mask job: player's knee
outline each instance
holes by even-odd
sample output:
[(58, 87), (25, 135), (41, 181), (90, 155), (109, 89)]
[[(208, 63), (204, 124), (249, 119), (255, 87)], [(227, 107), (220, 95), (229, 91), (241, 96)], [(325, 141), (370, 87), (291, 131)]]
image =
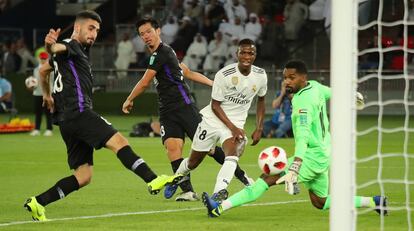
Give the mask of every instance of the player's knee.
[(80, 187), (82, 187), (88, 185), (92, 180), (92, 176), (87, 176), (80, 181), (82, 182), (79, 182)]
[(311, 198), (311, 202), (314, 207), (321, 210), (324, 208), (324, 204), (325, 202), (316, 198)]
[(117, 142), (118, 144), (121, 148), (126, 146), (130, 144), (129, 143), (127, 139), (122, 135), (120, 133), (116, 133), (118, 134), (117, 137)]
[(105, 145), (107, 148), (111, 150), (115, 153), (116, 153), (121, 149), (126, 146), (129, 145), (128, 141), (121, 133), (117, 132), (109, 139)]
[(188, 168), (192, 170), (196, 168), (197, 168), (201, 161), (198, 160), (200, 159), (193, 158), (189, 158), (188, 163)]
[(173, 155), (174, 156), (178, 155), (181, 156), (181, 148), (176, 145), (168, 145), (167, 147), (166, 145), (167, 152), (169, 156)]
[(92, 170), (92, 166), (88, 165), (89, 164), (85, 164), (81, 166), (80, 166), (76, 169), (74, 174), (78, 182), (79, 186), (79, 187), (83, 187), (87, 185), (91, 182), (92, 178), (93, 171)]
[(91, 182), (92, 178), (92, 174), (75, 174), (75, 176), (78, 182), (80, 188), (85, 186), (89, 184)]

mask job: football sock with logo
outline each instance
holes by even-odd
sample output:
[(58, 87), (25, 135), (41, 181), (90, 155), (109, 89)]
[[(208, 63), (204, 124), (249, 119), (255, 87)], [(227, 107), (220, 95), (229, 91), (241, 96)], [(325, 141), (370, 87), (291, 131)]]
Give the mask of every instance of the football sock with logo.
[(180, 164), (179, 168), (176, 170), (175, 174), (180, 174), (185, 175), (190, 174), (188, 173), (192, 170), (190, 168), (189, 170), (188, 164), (189, 158), (184, 158)]
[(132, 171), (137, 175), (143, 179), (147, 184), (156, 178), (157, 178), (157, 176), (149, 167), (142, 158), (135, 154), (129, 145), (122, 147), (117, 153), (118, 158), (126, 168), (131, 170)]
[(226, 200), (222, 202), (221, 206), (223, 211), (254, 201), (263, 195), (269, 188), (269, 187), (265, 181), (261, 178), (260, 178), (255, 181), (255, 183), (250, 186), (246, 187), (240, 191), (230, 197)]
[(237, 166), (239, 158), (236, 156), (227, 156), (225, 159), (224, 163), (221, 168), (217, 176), (214, 191), (214, 193), (216, 193), (223, 189), (226, 189), (231, 181), (234, 175), (234, 172)]
[[(216, 161), (216, 162), (222, 165), (223, 165), (225, 157), (225, 155), (222, 149), (222, 148), (216, 146), (215, 149), (214, 154), (210, 156)], [(239, 179), (243, 179), (245, 176), (245, 172), (241, 169), (239, 165), (238, 164), (234, 173), (235, 176)]]
[[(186, 177), (189, 180), (185, 180), (181, 183), (179, 185), (183, 192), (194, 191), (193, 187), (190, 180), (190, 174), (186, 175)], [(181, 158), (171, 162), (172, 169), (175, 174), (180, 165), (183, 160), (183, 158)]]
[[(374, 208), (375, 206), (375, 202), (374, 202), (372, 197), (355, 196), (354, 199), (354, 204), (355, 208)], [(330, 196), (328, 196), (326, 200), (324, 205), (323, 210), (326, 210), (330, 208)]]
[(37, 202), (42, 205), (44, 206), (55, 201), (63, 198), (68, 195), (72, 192), (79, 189), (79, 184), (75, 176), (71, 174), (71, 176), (64, 178), (60, 180), (52, 187), (48, 190), (41, 194), (37, 196), (36, 197)]

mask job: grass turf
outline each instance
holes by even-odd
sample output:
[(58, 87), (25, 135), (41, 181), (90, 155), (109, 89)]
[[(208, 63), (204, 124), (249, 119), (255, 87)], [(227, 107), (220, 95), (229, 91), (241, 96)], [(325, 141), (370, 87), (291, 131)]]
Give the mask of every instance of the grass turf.
[[(284, 192), (282, 187), (273, 187), (251, 206), (234, 209), (225, 213), (222, 217), (215, 219), (207, 218), (206, 211), (200, 202), (178, 202), (164, 199), (162, 194), (154, 196), (148, 194), (145, 183), (123, 167), (114, 154), (107, 150), (96, 151), (94, 157), (95, 162), (92, 183), (62, 200), (47, 206), (47, 217), (56, 221), (42, 223), (24, 222), (30, 220), (30, 214), (23, 209), (24, 200), (28, 197), (41, 193), (56, 183), (60, 179), (71, 174), (66, 163), (65, 146), (56, 128), (52, 137), (31, 137), (27, 133), (0, 135), (0, 230), (164, 230), (227, 230), (231, 229), (244, 230), (329, 230), (329, 212), (316, 210), (308, 200), (308, 194), (303, 187), (300, 195), (290, 196)], [(401, 153), (404, 149), (404, 132), (384, 134), (381, 140), (382, 145), (378, 145), (377, 131), (358, 138), (358, 159), (376, 154), (378, 149), (385, 153)], [(171, 173), (171, 168), (159, 138), (128, 138), (132, 147), (158, 173)], [(284, 147), (288, 153), (294, 153), (293, 139), (264, 139), (256, 146), (248, 146), (240, 162), (242, 168), (255, 178), (260, 174), (257, 164), (257, 156), (261, 149), (273, 145)], [(414, 181), (414, 166), (412, 158), (390, 157), (382, 159), (381, 179), (389, 179)], [(211, 158), (206, 158), (196, 171), (192, 171), (192, 183), (199, 194), (204, 191), (211, 193), (219, 167)], [(384, 190), (389, 199), (391, 208), (413, 207), (414, 197), (414, 186), (401, 183), (384, 183)], [(390, 215), (383, 219), (385, 230), (408, 230), (408, 216), (407, 209), (389, 211)], [(377, 179), (379, 162), (375, 160), (357, 164), (357, 183), (361, 184)], [(380, 218), (375, 212), (358, 209), (357, 230), (379, 230)], [(148, 119), (129, 116), (106, 116), (126, 137), (133, 124)], [(357, 194), (368, 196), (379, 194), (380, 190), (379, 183), (375, 183), (357, 190)], [(398, 127), (403, 125), (404, 117), (385, 117), (383, 127)], [(377, 117), (363, 117), (358, 120), (359, 130), (376, 125)], [(244, 186), (235, 178), (229, 188), (230, 194), (237, 192)], [(407, 140), (407, 152), (414, 155), (414, 136), (412, 132)], [(253, 130), (254, 118), (249, 118), (246, 128), (249, 137)], [(191, 143), (187, 140), (183, 156), (188, 156)], [(5, 122), (8, 117), (0, 115), (0, 121)], [(23, 224), (3, 225), (22, 221)], [(414, 128), (413, 117), (409, 127)], [(410, 218), (413, 223), (414, 212)]]

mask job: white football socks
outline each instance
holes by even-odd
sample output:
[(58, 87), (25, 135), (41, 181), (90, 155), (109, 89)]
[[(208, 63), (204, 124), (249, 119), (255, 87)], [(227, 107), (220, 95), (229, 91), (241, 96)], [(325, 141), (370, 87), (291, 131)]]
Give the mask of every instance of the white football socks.
[(175, 173), (175, 174), (179, 174), (186, 175), (191, 171), (188, 166), (188, 164), (189, 158), (186, 158), (181, 162), (179, 167)]
[(216, 193), (223, 189), (226, 189), (230, 183), (234, 175), (234, 173), (238, 163), (239, 157), (235, 156), (227, 156), (217, 176), (214, 191), (214, 193)]

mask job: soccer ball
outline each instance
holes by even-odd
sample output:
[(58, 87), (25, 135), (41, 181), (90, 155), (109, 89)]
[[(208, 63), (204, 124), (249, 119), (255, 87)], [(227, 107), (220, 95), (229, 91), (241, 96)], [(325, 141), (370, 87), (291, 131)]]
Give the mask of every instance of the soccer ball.
[(27, 88), (31, 88), (36, 87), (38, 86), (38, 82), (36, 78), (32, 76), (30, 76), (25, 79), (25, 84)]
[(263, 173), (267, 175), (276, 175), (282, 172), (285, 168), (287, 164), (287, 158), (285, 150), (283, 148), (275, 146), (271, 146), (263, 150), (259, 155), (258, 160), (258, 164)]

